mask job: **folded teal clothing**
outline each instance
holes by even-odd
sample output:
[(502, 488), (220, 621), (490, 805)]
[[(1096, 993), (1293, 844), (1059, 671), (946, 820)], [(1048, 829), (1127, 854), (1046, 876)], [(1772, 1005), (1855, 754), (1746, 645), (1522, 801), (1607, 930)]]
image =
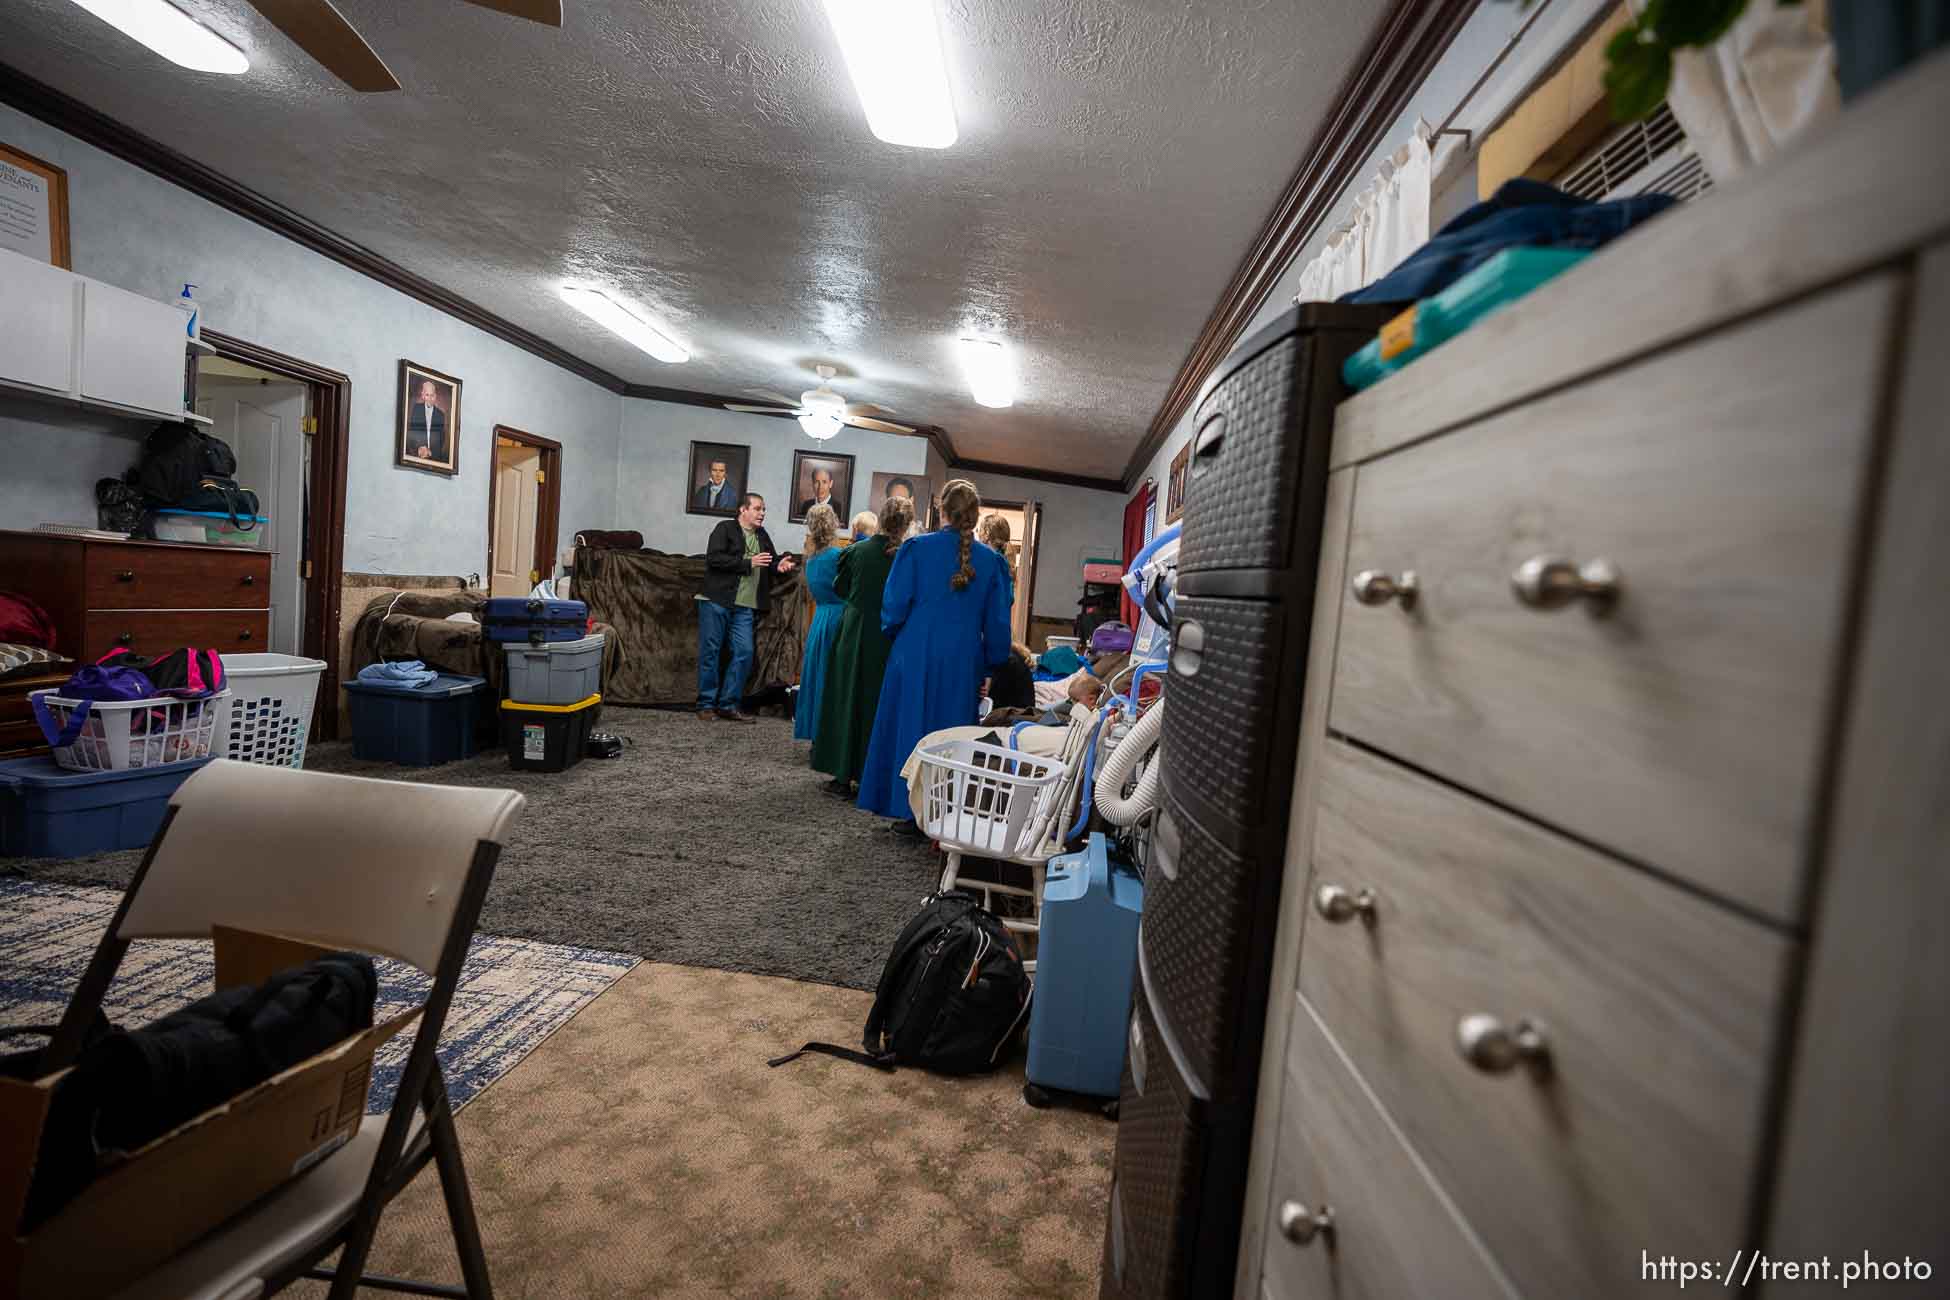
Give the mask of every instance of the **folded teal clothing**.
[(358, 680), (416, 687), (424, 686), (434, 681), (438, 674), (418, 659), (393, 662), (379, 662), (367, 666), (358, 672)]

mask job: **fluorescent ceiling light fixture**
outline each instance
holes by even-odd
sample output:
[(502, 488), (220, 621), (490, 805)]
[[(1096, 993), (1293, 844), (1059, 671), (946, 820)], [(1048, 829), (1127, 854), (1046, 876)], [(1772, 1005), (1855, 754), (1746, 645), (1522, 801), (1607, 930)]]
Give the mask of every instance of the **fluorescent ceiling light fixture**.
[(935, 0), (825, 0), (828, 16), (873, 135), (887, 143), (922, 148), (947, 148), (959, 136), (934, 8)]
[(834, 437), (841, 428), (841, 420), (834, 414), (824, 411), (807, 411), (797, 417), (798, 422), (804, 432), (813, 439), (823, 441)]
[(165, 0), (74, 0), (75, 4), (171, 62), (194, 71), (237, 75), (249, 70), (249, 62), (242, 51)]
[(599, 290), (564, 285), (559, 291), (561, 298), (589, 317), (660, 361), (681, 364), (689, 359), (689, 353), (635, 314)]
[(1012, 406), (1015, 397), (1016, 381), (1013, 364), (1006, 348), (998, 342), (963, 337), (959, 344), (964, 368), (975, 400), (984, 406), (1002, 408)]

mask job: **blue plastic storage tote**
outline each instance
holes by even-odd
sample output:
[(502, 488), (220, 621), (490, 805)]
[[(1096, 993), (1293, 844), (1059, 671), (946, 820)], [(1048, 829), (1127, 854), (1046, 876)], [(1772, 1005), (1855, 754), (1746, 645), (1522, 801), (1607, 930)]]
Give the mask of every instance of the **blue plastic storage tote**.
[(500, 597), (487, 600), (481, 620), (486, 639), (495, 642), (524, 642), (532, 644), (580, 640), (588, 635), (588, 611), (583, 601), (526, 597)]
[(1129, 866), (1109, 861), (1105, 836), (1093, 832), (1082, 852), (1053, 858), (1048, 863), (1038, 941), (1036, 981), (1030, 1019), (1024, 1097), (1033, 1105), (1047, 1105), (1049, 1090), (1106, 1098), (1118, 1097), (1136, 970), (1138, 930), (1143, 906), (1143, 884)]
[(486, 687), (486, 678), (443, 674), (424, 686), (354, 680), (342, 684), (347, 693), (355, 757), (410, 766), (433, 766), (471, 756), (476, 750), (477, 693)]
[(169, 801), (183, 781), (212, 760), (205, 758), (163, 765), (111, 771), (68, 771), (57, 766), (51, 758), (37, 757), (0, 761), (0, 857), (73, 857), (102, 852), (147, 847), (161, 824)]

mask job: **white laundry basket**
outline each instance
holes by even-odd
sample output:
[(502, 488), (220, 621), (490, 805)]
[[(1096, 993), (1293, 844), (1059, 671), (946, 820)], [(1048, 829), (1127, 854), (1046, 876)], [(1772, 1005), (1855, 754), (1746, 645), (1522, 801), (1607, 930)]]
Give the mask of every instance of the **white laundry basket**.
[(302, 768), (321, 675), (326, 665), (323, 661), (275, 653), (246, 653), (221, 655), (230, 696), (228, 708), (220, 711), (211, 753), (218, 757), (270, 766)]
[(61, 697), (52, 691), (33, 692), (29, 698), (47, 706), (48, 720), (58, 733), (65, 730), (76, 712), (85, 706), (88, 712), (72, 744), (52, 748), (57, 766), (73, 771), (120, 771), (204, 758), (211, 754), (214, 732), (219, 728), (229, 702), (228, 691), (191, 701), (162, 697), (133, 701), (91, 702)]

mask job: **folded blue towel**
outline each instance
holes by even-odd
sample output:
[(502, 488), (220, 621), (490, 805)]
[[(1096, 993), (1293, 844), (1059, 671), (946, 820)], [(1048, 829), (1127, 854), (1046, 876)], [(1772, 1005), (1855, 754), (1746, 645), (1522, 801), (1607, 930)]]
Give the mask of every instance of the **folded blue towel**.
[(358, 680), (393, 684), (402, 684), (417, 688), (433, 682), (438, 675), (421, 661), (382, 662), (369, 665), (358, 672)]

